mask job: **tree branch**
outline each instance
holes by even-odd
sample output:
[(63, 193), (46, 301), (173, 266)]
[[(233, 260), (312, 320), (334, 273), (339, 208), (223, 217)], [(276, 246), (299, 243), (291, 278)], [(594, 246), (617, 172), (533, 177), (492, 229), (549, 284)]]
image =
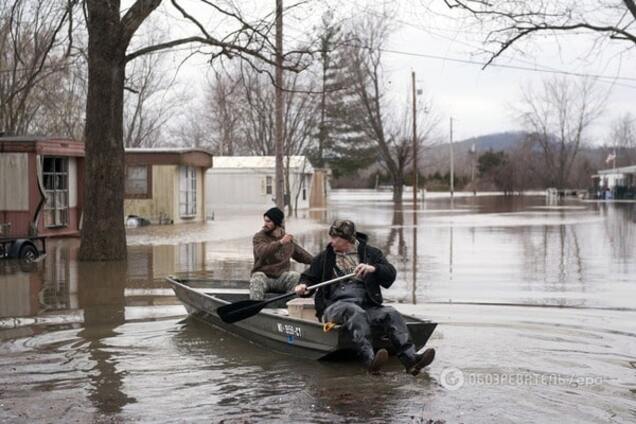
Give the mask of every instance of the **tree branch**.
[(123, 28), (122, 38), (125, 46), (127, 46), (132, 37), (139, 27), (145, 20), (160, 4), (162, 0), (137, 0), (124, 16), (121, 21)]

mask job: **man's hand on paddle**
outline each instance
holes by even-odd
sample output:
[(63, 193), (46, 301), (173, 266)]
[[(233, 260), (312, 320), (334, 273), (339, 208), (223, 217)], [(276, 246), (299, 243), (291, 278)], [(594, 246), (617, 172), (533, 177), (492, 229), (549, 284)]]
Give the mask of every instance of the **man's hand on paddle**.
[(294, 287), (294, 292), (299, 296), (304, 296), (310, 293), (309, 292), (307, 289), (307, 285), (305, 284), (299, 284)]
[(281, 240), (280, 238), (280, 243), (284, 245), (292, 242), (293, 240), (293, 236), (290, 234), (285, 234), (282, 238)]
[(377, 270), (374, 266), (367, 264), (362, 263), (358, 265), (357, 266), (354, 271), (356, 278), (364, 278), (366, 275), (374, 273)]

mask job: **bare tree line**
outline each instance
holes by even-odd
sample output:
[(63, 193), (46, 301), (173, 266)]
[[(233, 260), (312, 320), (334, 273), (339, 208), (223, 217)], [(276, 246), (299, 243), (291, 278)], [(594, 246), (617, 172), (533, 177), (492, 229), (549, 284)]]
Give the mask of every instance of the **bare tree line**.
[[(337, 31), (325, 19), (319, 39), (321, 44), (321, 59), (309, 73), (287, 75), (285, 82), (284, 151), (286, 156), (308, 154), (316, 164), (326, 163), (338, 172), (356, 171), (375, 163), (391, 175), (394, 189), (394, 201), (401, 202), (405, 175), (412, 163), (412, 123), (410, 111), (402, 110), (389, 100), (383, 64), (382, 47), (390, 35), (389, 16), (359, 18)], [(227, 154), (274, 155), (274, 89), (268, 77), (248, 66), (239, 66), (216, 75), (208, 94), (209, 122), (206, 126), (214, 131), (210, 136), (213, 151)], [(433, 115), (423, 115), (420, 124), (419, 144), (424, 144), (434, 127)], [(193, 123), (190, 127), (196, 132), (199, 124)]]
[[(61, 87), (59, 69), (72, 56), (71, 52), (80, 51), (85, 63), (84, 103), (85, 119), (65, 120), (80, 123), (86, 144), (83, 225), (81, 235), (80, 257), (84, 260), (120, 260), (126, 257), (125, 230), (123, 226), (124, 138), (126, 133), (128, 143), (144, 143), (152, 139), (162, 119), (152, 120), (145, 115), (141, 100), (150, 98), (151, 72), (144, 78), (131, 78), (131, 68), (126, 67), (149, 54), (167, 51), (183, 45), (195, 46), (195, 51), (208, 56), (211, 62), (223, 58), (240, 58), (256, 67), (260, 64), (273, 64), (275, 47), (270, 38), (273, 18), (268, 14), (261, 18), (246, 19), (237, 5), (230, 2), (199, 1), (182, 5), (180, 0), (138, 0), (123, 6), (119, 0), (60, 0), (49, 2), (41, 0), (14, 0), (0, 5), (0, 54), (3, 59), (0, 116), (1, 132), (31, 134), (53, 130), (51, 126), (38, 126), (35, 122), (43, 106), (46, 90), (39, 90), (45, 80), (56, 88)], [(165, 17), (177, 19), (184, 30), (163, 40), (146, 40), (139, 42), (139, 29), (161, 5)], [(283, 66), (290, 71), (300, 71), (303, 51), (287, 52)], [(223, 20), (223, 27), (207, 27), (198, 19), (203, 15), (202, 10)], [(127, 126), (123, 114), (127, 103), (124, 95), (125, 89), (139, 96), (131, 102)], [(75, 79), (69, 87), (76, 88)]]
[[(124, 258), (126, 249), (123, 216), (124, 145), (151, 145), (161, 138), (162, 128), (175, 111), (153, 98), (164, 90), (150, 56), (182, 45), (195, 46), (194, 52), (207, 55), (211, 62), (239, 57), (245, 66), (237, 66), (226, 87), (217, 87), (211, 111), (203, 111), (195, 116), (217, 116), (212, 125), (199, 122), (190, 142), (222, 147), (220, 151), (234, 154), (244, 151), (267, 153), (272, 131), (270, 95), (272, 82), (266, 83), (275, 52), (271, 15), (248, 20), (234, 2), (193, 2), (235, 26), (207, 28), (198, 18), (201, 12), (176, 0), (135, 0), (124, 9), (118, 0), (59, 0), (51, 2), (40, 0), (16, 0), (0, 5), (0, 126), (0, 131), (17, 134), (62, 132), (86, 140), (86, 183), (81, 258), (95, 260)], [(290, 153), (319, 151), (319, 159), (331, 164), (348, 157), (367, 163), (380, 163), (392, 178), (395, 200), (399, 202), (405, 174), (413, 158), (408, 147), (408, 114), (394, 112), (399, 109), (387, 95), (382, 46), (390, 34), (387, 15), (374, 21), (368, 16), (344, 29), (343, 43), (335, 78), (345, 81), (329, 96), (324, 86), (328, 73), (315, 70), (314, 75), (322, 75), (322, 81), (290, 73), (285, 83), (288, 95), (285, 128), (286, 149)], [(451, 7), (463, 10), (476, 19), (497, 26), (486, 38), (497, 45), (493, 59), (521, 39), (543, 31), (586, 29), (618, 42), (636, 43), (631, 27), (636, 11), (633, 0), (602, 2), (601, 22), (591, 22), (583, 9), (568, 1), (548, 2), (444, 0)], [(585, 132), (595, 113), (578, 114), (581, 124), (562, 129), (560, 148), (540, 136), (541, 123), (527, 114), (528, 127), (534, 127), (535, 141), (551, 159), (543, 158), (552, 180), (566, 185), (585, 137)], [(138, 30), (162, 6), (164, 14), (189, 24), (187, 33), (159, 40), (143, 39)], [(300, 72), (306, 48), (287, 49), (285, 68), (292, 72)], [(329, 118), (330, 103), (342, 112), (339, 119)], [(630, 129), (621, 131), (628, 143), (633, 143)], [(420, 144), (426, 143), (426, 130), (419, 134)], [(626, 118), (627, 128), (633, 128), (633, 118)], [(151, 66), (142, 66), (147, 58)]]
[(531, 1), (519, 0), (441, 0), (452, 10), (459, 11), (471, 21), (478, 24), (485, 35), (484, 43), (492, 48), (490, 57), (485, 66), (491, 63), (497, 58), (524, 41), (536, 36), (553, 35), (566, 32), (583, 31), (597, 36), (597, 49), (601, 49), (605, 41), (636, 45), (636, 35), (633, 24), (636, 17), (636, 2), (632, 0), (535, 0)]
[(41, 0), (18, 0), (11, 2), (3, 2), (0, 6), (0, 131), (9, 134), (27, 134), (35, 132), (59, 134), (68, 134), (74, 136), (81, 134), (81, 121), (77, 122), (76, 111), (82, 107), (82, 96), (83, 76), (75, 66), (76, 58), (67, 47), (71, 35), (64, 30), (70, 15), (69, 8), (60, 8), (58, 3)]

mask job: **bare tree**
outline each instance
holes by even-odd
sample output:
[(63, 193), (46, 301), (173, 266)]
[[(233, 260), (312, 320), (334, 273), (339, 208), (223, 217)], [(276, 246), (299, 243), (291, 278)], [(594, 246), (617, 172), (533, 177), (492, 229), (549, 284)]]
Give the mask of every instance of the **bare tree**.
[(613, 121), (610, 138), (606, 146), (607, 151), (616, 154), (616, 163), (620, 166), (633, 165), (636, 159), (636, 119), (629, 111)]
[(295, 195), (295, 201), (292, 205), (291, 193), (292, 187), (290, 178), (291, 168), (290, 164), (292, 155), (301, 155), (307, 150), (318, 126), (317, 111), (318, 104), (315, 97), (311, 94), (314, 90), (315, 86), (314, 82), (310, 80), (304, 87), (304, 91), (299, 91), (301, 74), (293, 74), (288, 80), (290, 88), (285, 97), (284, 114), (284, 154), (286, 158), (286, 165), (283, 170), (285, 181), (286, 191), (289, 195), (288, 211), (290, 215), (296, 208), (298, 199), (304, 183), (305, 161), (299, 175), (300, 180)]
[(85, 69), (85, 63), (82, 58), (78, 58), (69, 62), (63, 71), (54, 74), (41, 83), (32, 94), (34, 103), (38, 105), (38, 109), (26, 132), (38, 134), (48, 134), (69, 137), (76, 140), (83, 140), (85, 111), (85, 103), (87, 83)]
[[(224, 132), (231, 131), (235, 140), (239, 140), (245, 154), (269, 156), (274, 154), (275, 145), (274, 136), (274, 89), (269, 78), (250, 67), (241, 67), (239, 76), (234, 79), (226, 77), (216, 77), (226, 87), (231, 86), (231, 97), (228, 88), (214, 88), (209, 99), (210, 108), (213, 116), (228, 117), (228, 127), (215, 127), (215, 137), (223, 137)], [(289, 156), (303, 154), (309, 143), (317, 125), (316, 108), (315, 83), (300, 74), (288, 74), (284, 82), (285, 91), (284, 118), (284, 155)]]
[(72, 31), (65, 31), (73, 2), (51, 2), (43, 0), (17, 0), (0, 4), (0, 131), (15, 134), (27, 134), (36, 126), (35, 121), (44, 108), (42, 100), (47, 98), (43, 93), (47, 90), (52, 90), (59, 81), (53, 81), (52, 76), (62, 76), (69, 71), (69, 50), (64, 48)]
[(450, 9), (460, 9), (491, 29), (486, 38), (486, 43), (494, 47), (487, 65), (521, 40), (537, 35), (552, 34), (569, 31), (585, 31), (598, 34), (600, 39), (622, 42), (632, 46), (636, 44), (636, 32), (633, 25), (636, 18), (636, 2), (632, 0), (520, 0), (442, 0)]
[(241, 67), (240, 73), (241, 101), (240, 110), (244, 120), (240, 130), (243, 143), (249, 154), (265, 156), (271, 156), (275, 154), (275, 138), (274, 105), (275, 93), (271, 82), (264, 76), (248, 67)]
[[(269, 37), (272, 24), (271, 17), (256, 21), (247, 21), (233, 3), (202, 0), (193, 3), (200, 8), (194, 12), (190, 3), (185, 7), (180, 0), (170, 0), (169, 4), (191, 28), (193, 34), (129, 50), (131, 41), (141, 26), (156, 9), (162, 4), (162, 0), (137, 0), (124, 10), (119, 0), (86, 0), (88, 39), (88, 90), (86, 114), (85, 201), (84, 219), (81, 234), (80, 259), (85, 260), (118, 260), (126, 258), (126, 238), (123, 218), (124, 169), (123, 124), (124, 91), (126, 71), (126, 64), (146, 54), (168, 50), (177, 46), (195, 44), (210, 55), (211, 60), (221, 57), (239, 57), (249, 62), (273, 63), (275, 49)], [(208, 12), (216, 14), (224, 19), (223, 29), (208, 27), (197, 18)], [(293, 70), (297, 69), (298, 61), (287, 61), (285, 67)], [(299, 58), (298, 52), (291, 52), (287, 54)]]
[[(393, 201), (401, 204), (406, 171), (412, 162), (412, 133), (410, 129), (412, 125), (411, 114), (406, 111), (401, 119), (391, 114), (389, 110), (395, 110), (386, 98), (385, 84), (383, 79), (382, 58), (383, 46), (389, 35), (388, 17), (368, 16), (354, 24), (350, 38), (356, 41), (347, 49), (347, 71), (350, 76), (352, 101), (350, 118), (354, 128), (361, 132), (376, 150), (381, 164), (391, 176), (393, 187)], [(422, 144), (424, 134), (428, 134), (431, 130), (430, 122), (420, 122), (419, 144)]]
[(602, 112), (605, 99), (599, 92), (594, 90), (594, 86), (591, 81), (585, 80), (575, 83), (565, 78), (555, 78), (544, 80), (541, 89), (535, 90), (530, 86), (523, 91), (521, 120), (531, 134), (530, 141), (540, 147), (544, 166), (542, 170), (545, 185), (560, 188), (566, 188), (577, 156), (585, 142), (586, 131)]
[(223, 72), (217, 72), (215, 75), (215, 80), (208, 97), (208, 104), (211, 129), (211, 136), (213, 141), (214, 147), (213, 151), (218, 152), (218, 154), (232, 156), (240, 150), (238, 145), (240, 126), (245, 117), (241, 111), (238, 96), (239, 98), (241, 88), (239, 82)]
[[(285, 191), (289, 198), (288, 206), (290, 215), (293, 211), (293, 206), (291, 200), (290, 162), (292, 156), (304, 154), (309, 146), (318, 124), (317, 115), (317, 100), (314, 94), (315, 83), (311, 80), (306, 80), (302, 74), (291, 74), (286, 76), (284, 83), (285, 90), (283, 124), (283, 140), (284, 169)], [(240, 132), (245, 145), (248, 149), (248, 153), (257, 155), (272, 156), (275, 151), (275, 134), (274, 120), (275, 116), (274, 101), (275, 93), (274, 88), (265, 76), (256, 72), (252, 69), (243, 67), (241, 74), (242, 105), (240, 110), (243, 118)]]
[(169, 119), (173, 117), (176, 110), (181, 105), (181, 99), (177, 98), (172, 81), (166, 75), (162, 68), (162, 55), (145, 55), (131, 63), (126, 81), (126, 92), (124, 98), (124, 147), (152, 147), (161, 143), (162, 130)]
[(171, 141), (167, 145), (186, 146), (197, 148), (204, 148), (216, 154), (219, 153), (218, 147), (213, 139), (213, 124), (212, 119), (208, 110), (209, 106), (207, 102), (195, 102), (189, 104), (176, 120), (177, 125), (168, 129)]

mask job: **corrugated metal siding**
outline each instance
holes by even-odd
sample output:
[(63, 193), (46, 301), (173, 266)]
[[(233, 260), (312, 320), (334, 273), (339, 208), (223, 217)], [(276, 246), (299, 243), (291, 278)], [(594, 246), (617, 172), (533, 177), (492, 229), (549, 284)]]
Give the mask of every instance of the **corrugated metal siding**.
[[(153, 166), (153, 196), (156, 200), (155, 206), (157, 215), (163, 215), (177, 223), (175, 218), (178, 217), (178, 201), (174, 199), (178, 199), (178, 166), (174, 165), (169, 165), (165, 166)], [(177, 196), (174, 195), (176, 191)]]
[(0, 156), (0, 210), (5, 211), (29, 211), (29, 177), (28, 154), (24, 153), (2, 153)]
[(31, 216), (29, 211), (25, 212), (0, 212), (0, 223), (11, 224), (11, 226), (6, 233), (1, 234), (4, 236), (15, 237), (25, 236), (29, 234), (30, 224), (31, 220)]
[(174, 189), (174, 175), (178, 166), (170, 165), (154, 165), (152, 168), (152, 198), (148, 199), (125, 199), (124, 204), (125, 215), (136, 215), (147, 219), (154, 223), (159, 223), (161, 219), (174, 219), (173, 197)]
[[(206, 207), (209, 212), (216, 209), (235, 208), (244, 208), (249, 209), (270, 207), (274, 205), (275, 190), (274, 183), (274, 170), (238, 169), (231, 170), (211, 168), (206, 173)], [(293, 205), (295, 201), (295, 197), (303, 178), (308, 178), (298, 173), (292, 173), (290, 177), (291, 190), (290, 197)], [(310, 183), (306, 182), (306, 200), (302, 201), (302, 191), (299, 196), (298, 208), (309, 208)], [(265, 188), (267, 175), (272, 178), (272, 194), (267, 194)]]

